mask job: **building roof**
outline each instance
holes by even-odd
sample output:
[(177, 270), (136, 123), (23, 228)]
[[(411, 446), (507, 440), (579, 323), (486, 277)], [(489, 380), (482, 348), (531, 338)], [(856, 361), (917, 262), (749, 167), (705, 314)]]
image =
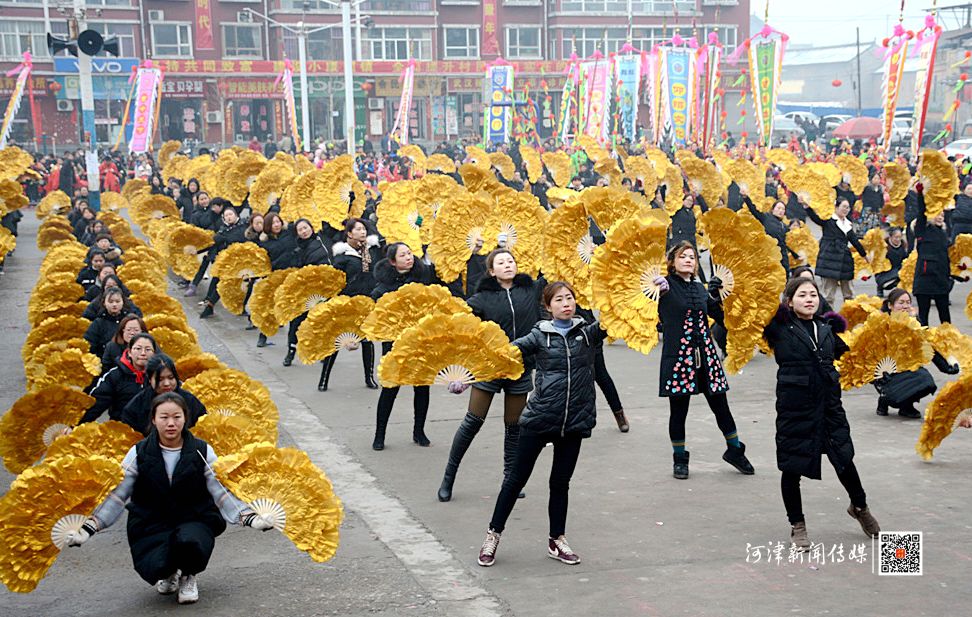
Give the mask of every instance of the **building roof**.
[[(819, 64), (834, 64), (850, 62), (857, 57), (857, 44), (835, 46), (802, 48), (788, 48), (783, 61), (783, 67)], [(865, 54), (871, 45), (866, 43), (861, 45), (861, 55)]]

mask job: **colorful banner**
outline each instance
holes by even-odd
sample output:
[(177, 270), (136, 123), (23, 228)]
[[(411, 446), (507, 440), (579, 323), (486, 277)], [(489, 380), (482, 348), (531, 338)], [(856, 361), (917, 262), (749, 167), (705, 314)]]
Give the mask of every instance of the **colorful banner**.
[(139, 68), (134, 78), (136, 83), (135, 90), (135, 104), (132, 135), (129, 145), (130, 152), (137, 154), (144, 153), (150, 149), (152, 140), (153, 126), (155, 115), (156, 99), (161, 85), (162, 75), (160, 70), (152, 67), (151, 61), (147, 61), (143, 68)]
[(634, 142), (636, 134), (637, 116), (639, 98), (640, 78), (642, 71), (641, 54), (627, 54), (616, 57), (616, 75), (618, 104), (620, 116), (620, 133), (624, 139)]
[(886, 153), (890, 147), (894, 116), (901, 87), (901, 82), (906, 58), (909, 39), (903, 36), (891, 44), (884, 65), (882, 136), (880, 146)]
[(663, 91), (666, 101), (664, 108), (666, 115), (666, 124), (671, 128), (673, 144), (680, 146), (685, 146), (690, 135), (690, 118), (694, 101), (694, 93), (692, 87), (694, 80), (695, 65), (692, 50), (687, 48), (662, 47), (660, 52), (664, 61), (663, 72), (664, 83)]
[(512, 66), (507, 64), (491, 64), (486, 67), (487, 92), (488, 102), (485, 110), (484, 139), (485, 143), (502, 143), (508, 140), (512, 116), (514, 77), (514, 71)]
[(214, 50), (214, 42), (212, 16), (212, 11), (210, 0), (195, 0), (195, 25), (193, 38), (196, 50)]
[(0, 125), (0, 149), (5, 147), (13, 125), (13, 121), (18, 113), (23, 97), (29, 82), (29, 78), (32, 68), (31, 59), (29, 54), (24, 54), (24, 60), (20, 66), (13, 69), (6, 74), (12, 77), (14, 73), (18, 72), (14, 88), (3, 117), (2, 125)]
[(941, 26), (936, 25), (934, 16), (928, 15), (926, 19), (926, 27), (917, 34), (917, 41), (916, 48), (919, 65), (915, 76), (914, 103), (911, 143), (910, 147), (913, 161), (917, 159), (920, 152), (929, 99), (932, 87), (933, 70), (937, 53), (937, 46), (941, 33)]
[(703, 89), (700, 98), (704, 100), (699, 133), (699, 141), (704, 151), (708, 151), (708, 147), (712, 142), (719, 115), (720, 86), (721, 78), (721, 63), (723, 48), (716, 36), (710, 38), (709, 43), (704, 49), (705, 57), (705, 70), (702, 82)]
[(661, 141), (662, 129), (661, 106), (661, 70), (662, 60), (658, 51), (653, 51), (648, 55), (647, 62), (647, 81), (646, 86), (648, 90), (648, 100), (651, 131), (651, 141), (654, 146), (658, 146)]
[(750, 41), (748, 56), (754, 106), (762, 143), (767, 145), (771, 144), (781, 71), (785, 42), (782, 38), (771, 38), (763, 36), (754, 36)]
[(497, 35), (497, 0), (483, 0), (482, 20), (482, 39), (480, 47), (482, 56), (496, 56), (500, 55), (500, 50)]
[(557, 132), (557, 141), (561, 144), (567, 143), (567, 138), (573, 128), (571, 120), (574, 112), (574, 100), (577, 88), (579, 68), (574, 55), (571, 63), (568, 68), (567, 76), (562, 91), (560, 107), (560, 122)]
[(391, 131), (391, 137), (403, 145), (408, 144), (409, 136), (409, 130), (410, 110), (413, 92), (415, 68), (415, 62), (410, 60), (403, 71), (401, 79), (402, 87), (402, 91), (399, 103), (399, 107), (396, 113), (395, 122)]
[(297, 152), (302, 152), (301, 134), (298, 128), (296, 106), (293, 83), (293, 67), (291, 62), (288, 58), (285, 62), (285, 69), (278, 77), (274, 84), (275, 88), (279, 82), (283, 82), (284, 100), (287, 112), (287, 122), (290, 133), (293, 137), (295, 147)]
[(595, 52), (595, 60), (584, 62), (582, 66), (584, 77), (582, 82), (585, 86), (584, 96), (580, 100), (580, 105), (583, 110), (584, 119), (581, 124), (581, 129), (583, 133), (603, 143), (607, 140), (609, 133), (611, 82), (610, 78), (611, 68), (609, 62), (602, 58), (596, 58), (599, 53)]

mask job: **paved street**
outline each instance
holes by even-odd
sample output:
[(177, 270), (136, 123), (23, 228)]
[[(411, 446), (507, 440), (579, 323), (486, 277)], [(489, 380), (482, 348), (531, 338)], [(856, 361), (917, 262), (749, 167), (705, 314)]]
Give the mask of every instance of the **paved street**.
[[(342, 353), (333, 371), (329, 393), (316, 392), (319, 365), (282, 367), (285, 333), (273, 337), (274, 346), (256, 349), (256, 332), (244, 332), (245, 320), (218, 309), (214, 319), (199, 322), (195, 302), (183, 301), (204, 348), (269, 386), (281, 413), (280, 444), (303, 448), (331, 479), (347, 513), (337, 558), (317, 565), (279, 534), (232, 528), (219, 539), (209, 569), (200, 576), (200, 603), (184, 610), (199, 615), (590, 615), (621, 616), (940, 615), (961, 614), (972, 601), (972, 520), (969, 516), (972, 430), (948, 437), (929, 464), (913, 452), (921, 423), (874, 415), (876, 395), (872, 387), (844, 394), (857, 453), (856, 460), (872, 510), (885, 530), (922, 530), (924, 576), (901, 578), (874, 575), (871, 543), (845, 511), (848, 498), (826, 462), (823, 482), (803, 481), (804, 508), (811, 541), (844, 547), (843, 563), (790, 564), (768, 564), (765, 549), (758, 564), (746, 547), (788, 541), (789, 528), (780, 497), (774, 447), (774, 361), (761, 355), (730, 381), (729, 400), (757, 475), (745, 478), (720, 460), (725, 444), (703, 399), (694, 400), (687, 431), (692, 477), (685, 482), (672, 479), (667, 404), (657, 397), (659, 349), (647, 358), (618, 344), (604, 350), (632, 425), (630, 434), (620, 435), (605, 405), (593, 437), (585, 442), (572, 485), (567, 537), (584, 562), (572, 568), (546, 558), (546, 481), (551, 458), (543, 456), (504, 533), (493, 569), (479, 568), (476, 558), (501, 480), (502, 426), (500, 401), (461, 466), (452, 503), (440, 504), (435, 496), (453, 434), (464, 413), (467, 399), (434, 387), (427, 431), (433, 445), (426, 450), (411, 443), (411, 391), (405, 387), (399, 396), (383, 453), (371, 451), (377, 393), (364, 387), (359, 353)], [(20, 596), (0, 589), (0, 613), (6, 616), (161, 615), (176, 609), (175, 598), (161, 598), (133, 572), (121, 521), (82, 548), (65, 551), (34, 593)], [(25, 390), (19, 351), (27, 332), (26, 303), (42, 256), (33, 242), (38, 222), (31, 211), (22, 222), (18, 248), (0, 282), (0, 407), (7, 409)], [(962, 311), (968, 284), (953, 291), (953, 317), (965, 333), (971, 328)], [(865, 544), (864, 563), (846, 559), (854, 544)]]

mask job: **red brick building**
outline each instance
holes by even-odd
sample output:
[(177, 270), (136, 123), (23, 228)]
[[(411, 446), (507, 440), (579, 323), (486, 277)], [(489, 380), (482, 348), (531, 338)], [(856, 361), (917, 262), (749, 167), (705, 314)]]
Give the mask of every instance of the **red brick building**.
[[(377, 140), (391, 128), (400, 95), (398, 77), (409, 56), (418, 61), (412, 110), (413, 138), (424, 142), (480, 133), (482, 118), (482, 79), (485, 63), (501, 56), (517, 67), (517, 91), (528, 81), (535, 93), (543, 76), (557, 105), (566, 60), (574, 49), (579, 56), (617, 51), (627, 40), (630, 27), (633, 46), (644, 49), (670, 37), (678, 27), (683, 36), (696, 32), (701, 38), (716, 27), (729, 52), (749, 35), (749, 0), (363, 0), (351, 14), (371, 17), (371, 27), (352, 26), (357, 137)], [(321, 0), (87, 0), (88, 27), (119, 37), (122, 58), (96, 58), (94, 84), (99, 144), (108, 145), (116, 142), (130, 86), (131, 68), (143, 59), (152, 59), (165, 70), (165, 90), (160, 109), (159, 138), (194, 139), (209, 145), (281, 137), (285, 132), (282, 92), (272, 84), (286, 57), (298, 62), (297, 36), (251, 13), (249, 9), (295, 28), (302, 20), (312, 32), (307, 38), (310, 115), (313, 135), (326, 139), (344, 138), (341, 9)], [(59, 10), (59, 0), (50, 0), (46, 16), (42, 0), (0, 0), (4, 16), (0, 23), (0, 72), (14, 67), (27, 49), (34, 55), (33, 87), (46, 148), (78, 144), (78, 91), (75, 65), (67, 55), (52, 59), (46, 49), (45, 33), (66, 34), (70, 4)], [(26, 143), (35, 137), (29, 105), (23, 104), (14, 127), (13, 140)], [(0, 79), (0, 106), (6, 106), (13, 79)], [(724, 87), (735, 81), (727, 68)], [(731, 92), (726, 104), (735, 103)]]

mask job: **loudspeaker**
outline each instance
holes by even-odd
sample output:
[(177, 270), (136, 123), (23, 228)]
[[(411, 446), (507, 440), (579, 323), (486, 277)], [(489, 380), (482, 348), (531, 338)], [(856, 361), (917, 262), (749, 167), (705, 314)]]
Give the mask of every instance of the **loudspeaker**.
[(89, 29), (79, 34), (77, 41), (78, 50), (90, 56), (95, 56), (98, 52), (102, 50), (104, 44), (104, 40), (101, 34), (94, 30)]
[(116, 57), (120, 57), (120, 44), (118, 39), (115, 35), (104, 39), (103, 48), (104, 51)]
[(47, 33), (47, 46), (51, 55), (53, 56), (66, 49), (72, 55), (76, 57), (78, 54), (77, 44), (73, 41), (56, 37), (49, 33)]

